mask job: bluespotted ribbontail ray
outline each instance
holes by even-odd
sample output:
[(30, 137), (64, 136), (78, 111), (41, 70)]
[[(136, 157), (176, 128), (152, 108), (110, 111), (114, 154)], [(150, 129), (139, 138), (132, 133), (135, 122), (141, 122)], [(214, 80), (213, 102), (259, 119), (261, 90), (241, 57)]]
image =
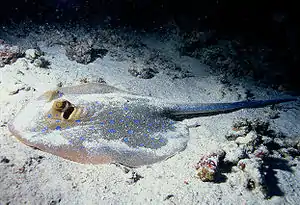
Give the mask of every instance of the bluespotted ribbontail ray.
[(188, 127), (178, 119), (196, 115), (205, 115), (213, 113), (229, 112), (237, 109), (259, 107), (267, 105), (296, 100), (296, 98), (290, 98), (255, 101), (245, 101), (229, 103), (187, 104), (179, 104), (168, 102), (158, 98), (138, 95), (131, 93), (103, 84), (94, 83), (62, 88), (46, 92), (26, 105), (9, 124), (9, 129), (19, 140), (28, 145), (73, 161), (81, 163), (118, 163), (133, 167), (154, 163), (168, 158), (185, 149), (189, 138)]

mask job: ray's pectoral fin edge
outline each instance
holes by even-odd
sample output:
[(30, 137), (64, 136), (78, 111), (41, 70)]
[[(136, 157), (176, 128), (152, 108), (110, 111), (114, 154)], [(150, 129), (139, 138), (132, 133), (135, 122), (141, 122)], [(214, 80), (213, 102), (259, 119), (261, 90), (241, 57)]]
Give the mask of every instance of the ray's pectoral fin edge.
[(128, 92), (103, 83), (87, 83), (89, 84), (85, 84), (67, 87), (59, 88), (58, 90), (63, 93), (66, 94), (96, 94), (115, 93), (123, 93), (134, 94), (129, 92)]

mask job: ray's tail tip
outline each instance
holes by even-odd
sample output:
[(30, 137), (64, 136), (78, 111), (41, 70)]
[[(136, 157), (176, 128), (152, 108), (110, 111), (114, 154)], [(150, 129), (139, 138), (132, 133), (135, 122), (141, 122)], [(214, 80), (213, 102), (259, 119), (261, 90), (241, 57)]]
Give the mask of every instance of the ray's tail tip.
[(276, 100), (276, 98), (272, 100), (271, 98), (271, 100), (267, 100), (267, 101), (275, 103), (278, 103), (291, 102), (299, 101), (300, 99), (299, 97), (287, 97), (285, 98), (277, 98)]
[(299, 103), (300, 101), (300, 97), (298, 96), (291, 96), (293, 97), (289, 97), (276, 99), (272, 102), (275, 102), (277, 104), (278, 103), (293, 102)]
[(300, 99), (298, 96), (294, 96), (296, 97), (290, 97), (282, 99), (282, 101), (288, 102), (293, 101), (299, 101)]

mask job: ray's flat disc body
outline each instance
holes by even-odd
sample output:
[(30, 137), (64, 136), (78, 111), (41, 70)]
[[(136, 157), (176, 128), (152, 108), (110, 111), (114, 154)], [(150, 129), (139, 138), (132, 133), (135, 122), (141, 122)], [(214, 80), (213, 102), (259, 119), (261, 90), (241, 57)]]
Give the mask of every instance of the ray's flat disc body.
[[(180, 122), (174, 121), (162, 113), (168, 105), (156, 98), (135, 95), (120, 91), (108, 86), (103, 90), (94, 87), (99, 85), (92, 84), (90, 88), (86, 85), (75, 89), (66, 89), (59, 92), (54, 97), (45, 95), (32, 101), (23, 108), (13, 121), (9, 123), (9, 129), (18, 139), (28, 145), (73, 161), (84, 163), (109, 163), (113, 162), (122, 164), (133, 167), (153, 163), (167, 158), (185, 149), (189, 138), (188, 129), (185, 125)], [(53, 107), (59, 100), (70, 102), (73, 106), (61, 113), (53, 112)], [(108, 92), (106, 88), (112, 89)]]

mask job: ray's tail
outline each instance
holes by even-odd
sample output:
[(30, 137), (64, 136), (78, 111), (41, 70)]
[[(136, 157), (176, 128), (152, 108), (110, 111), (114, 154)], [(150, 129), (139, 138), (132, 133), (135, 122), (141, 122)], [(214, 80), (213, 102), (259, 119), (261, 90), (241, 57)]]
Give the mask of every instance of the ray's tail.
[(178, 104), (170, 107), (167, 112), (171, 115), (177, 117), (175, 116), (190, 115), (208, 115), (222, 113), (230, 112), (241, 109), (246, 108), (255, 108), (286, 102), (295, 101), (298, 99), (296, 98), (279, 98), (281, 99), (259, 100), (243, 101), (227, 103), (218, 103), (196, 104)]

